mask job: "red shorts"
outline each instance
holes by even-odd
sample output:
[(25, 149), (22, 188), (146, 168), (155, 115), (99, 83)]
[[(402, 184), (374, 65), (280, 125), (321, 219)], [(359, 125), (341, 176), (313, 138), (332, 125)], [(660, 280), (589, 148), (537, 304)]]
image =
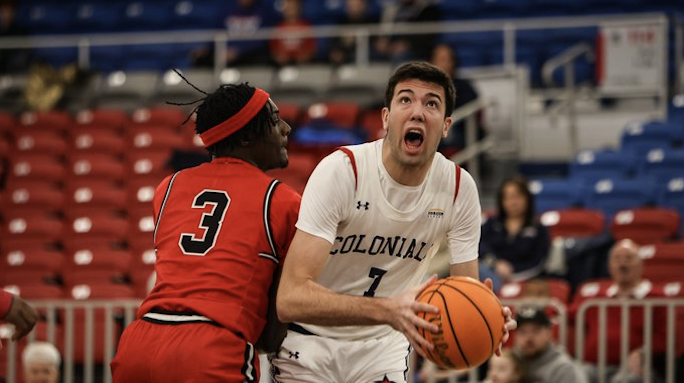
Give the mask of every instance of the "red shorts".
[(212, 323), (200, 322), (151, 322), (145, 319), (135, 321), (126, 328), (120, 340), (116, 355), (111, 364), (113, 383), (166, 383), (215, 382), (228, 383), (257, 382), (259, 378), (259, 367), (258, 356), (253, 345), (226, 329)]

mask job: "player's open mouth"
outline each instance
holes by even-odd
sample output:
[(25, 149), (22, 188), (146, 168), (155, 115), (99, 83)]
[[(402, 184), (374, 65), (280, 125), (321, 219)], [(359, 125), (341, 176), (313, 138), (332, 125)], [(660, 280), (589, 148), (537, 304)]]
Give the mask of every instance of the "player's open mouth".
[(404, 141), (406, 145), (409, 150), (415, 150), (419, 149), (422, 144), (424, 140), (423, 134), (420, 130), (416, 129), (411, 129), (407, 131), (404, 137)]

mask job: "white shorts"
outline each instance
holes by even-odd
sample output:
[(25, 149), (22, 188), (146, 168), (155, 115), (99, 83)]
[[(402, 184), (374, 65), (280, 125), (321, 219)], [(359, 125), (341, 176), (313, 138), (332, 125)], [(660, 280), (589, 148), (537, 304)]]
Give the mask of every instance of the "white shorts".
[(374, 382), (399, 383), (406, 383), (409, 370), (409, 357), (411, 350), (408, 340), (399, 332), (395, 331), (384, 337), (369, 340), (349, 341), (342, 341), (315, 335), (306, 335), (288, 329), (287, 335), (279, 351), (271, 358), (272, 368), (271, 373), (275, 383), (370, 383)]

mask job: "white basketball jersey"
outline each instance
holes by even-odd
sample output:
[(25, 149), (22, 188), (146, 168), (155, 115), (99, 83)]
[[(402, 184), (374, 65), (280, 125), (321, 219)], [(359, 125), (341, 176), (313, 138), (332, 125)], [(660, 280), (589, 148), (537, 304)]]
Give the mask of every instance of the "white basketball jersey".
[[(435, 155), (423, 185), (423, 189), (416, 203), (408, 211), (398, 211), (387, 200), (381, 184), (378, 163), (381, 157), (382, 140), (370, 143), (343, 148), (355, 166), (356, 184), (353, 203), (349, 205), (345, 220), (339, 224), (328, 261), (319, 276), (318, 283), (338, 293), (357, 296), (389, 297), (420, 283), (431, 259), (438, 250), (440, 242), (449, 228), (461, 171), (457, 166), (439, 153)], [(388, 325), (328, 327), (299, 324), (314, 334), (340, 339), (356, 339), (380, 337), (394, 330)]]

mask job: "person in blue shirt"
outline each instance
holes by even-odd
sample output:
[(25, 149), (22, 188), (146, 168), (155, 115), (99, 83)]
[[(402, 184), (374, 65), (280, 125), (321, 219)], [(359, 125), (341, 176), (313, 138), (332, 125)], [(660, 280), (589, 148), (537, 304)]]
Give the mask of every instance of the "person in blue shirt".
[(527, 186), (527, 180), (520, 176), (515, 176), (504, 181), (497, 194), (498, 215), (489, 219), (483, 224), (479, 250), (483, 267), (490, 269), (489, 273), (494, 272), (496, 277), (503, 283), (511, 281), (524, 281), (538, 276), (543, 273), (550, 246), (550, 239), (546, 227), (540, 224), (536, 218), (533, 197)]

